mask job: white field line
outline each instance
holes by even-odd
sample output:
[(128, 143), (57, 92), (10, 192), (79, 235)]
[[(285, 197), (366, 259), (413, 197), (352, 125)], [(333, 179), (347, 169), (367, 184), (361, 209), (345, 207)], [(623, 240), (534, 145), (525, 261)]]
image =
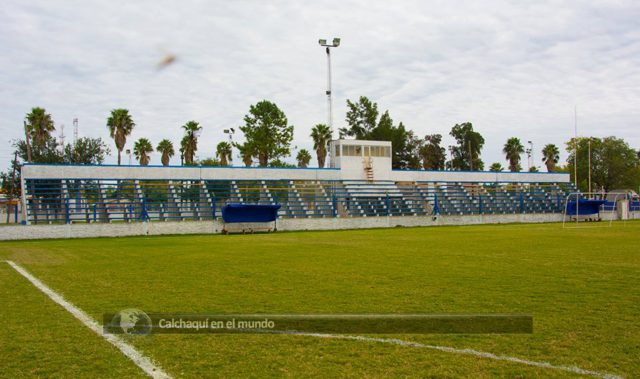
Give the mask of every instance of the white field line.
[(391, 344), (407, 347), (429, 349), (444, 352), (462, 355), (467, 355), (475, 357), (508, 362), (530, 366), (547, 369), (552, 369), (605, 379), (623, 379), (622, 376), (606, 373), (583, 369), (575, 366), (554, 365), (547, 362), (534, 361), (515, 357), (498, 355), (491, 353), (479, 351), (471, 349), (461, 349), (444, 346), (431, 345), (397, 339), (387, 338), (379, 338), (360, 336), (341, 335), (320, 333), (311, 333), (291, 331), (276, 331), (275, 334), (283, 334), (332, 339), (352, 340), (356, 341)]
[(126, 356), (130, 359), (148, 375), (155, 379), (168, 379), (172, 377), (165, 372), (157, 365), (153, 363), (150, 359), (139, 352), (134, 347), (115, 335), (111, 334), (105, 334), (101, 325), (80, 309), (63, 298), (62, 296), (51, 289), (23, 268), (12, 261), (5, 261), (12, 267), (52, 300), (61, 306), (79, 320), (86, 326), (100, 336), (120, 350)]

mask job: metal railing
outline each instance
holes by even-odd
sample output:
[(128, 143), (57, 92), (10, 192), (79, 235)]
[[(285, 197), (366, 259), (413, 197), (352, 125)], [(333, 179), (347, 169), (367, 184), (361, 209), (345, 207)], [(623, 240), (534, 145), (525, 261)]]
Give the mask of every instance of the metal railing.
[(92, 180), (26, 179), (27, 203), (26, 212), (28, 221), (32, 223), (121, 222), (188, 220), (210, 220), (221, 216), (221, 208), (228, 203), (262, 204), (281, 204), (279, 216), (291, 218), (326, 217), (365, 217), (529, 213), (551, 213), (562, 212), (564, 196), (574, 189), (569, 185), (527, 183), (511, 184), (484, 183), (418, 182), (317, 181), (277, 180), (203, 180), (199, 181), (177, 180), (112, 180), (108, 179)]

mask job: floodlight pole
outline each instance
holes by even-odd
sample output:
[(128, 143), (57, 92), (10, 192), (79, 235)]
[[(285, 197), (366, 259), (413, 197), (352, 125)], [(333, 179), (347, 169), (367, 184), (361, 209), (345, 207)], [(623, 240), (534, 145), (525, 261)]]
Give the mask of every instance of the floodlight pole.
[(578, 105), (574, 106), (574, 182), (577, 190), (579, 191), (578, 187), (577, 172), (578, 172), (577, 167), (578, 144), (577, 133), (577, 106)]
[(340, 38), (334, 38), (332, 44), (327, 44), (327, 41), (324, 39), (320, 39), (319, 42), (320, 46), (325, 47), (326, 52), (327, 56), (327, 88), (326, 92), (328, 105), (328, 125), (331, 131), (332, 129), (332, 123), (333, 119), (332, 114), (332, 86), (331, 63), (331, 59), (330, 48), (334, 48), (340, 46)]
[(588, 190), (590, 193), (592, 188), (591, 183), (591, 138), (589, 138), (588, 143)]
[(328, 125), (331, 130), (332, 128), (332, 98), (331, 94), (332, 90), (331, 81), (331, 59), (330, 48), (326, 46), (327, 62), (327, 91), (326, 91), (328, 102)]

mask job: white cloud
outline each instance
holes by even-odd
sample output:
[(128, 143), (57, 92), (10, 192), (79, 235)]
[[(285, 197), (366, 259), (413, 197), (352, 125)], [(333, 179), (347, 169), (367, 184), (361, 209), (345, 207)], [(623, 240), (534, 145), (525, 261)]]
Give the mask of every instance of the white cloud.
[[(9, 162), (12, 149), (8, 141), (21, 137), (22, 119), (32, 106), (44, 106), (70, 137), (72, 118), (80, 118), (80, 135), (108, 138), (105, 121), (111, 108), (129, 107), (137, 126), (128, 145), (141, 136), (150, 138), (154, 144), (166, 137), (177, 143), (181, 136), (180, 125), (193, 118), (205, 126), (198, 155), (212, 156), (217, 143), (226, 138), (221, 129), (240, 125), (249, 105), (266, 98), (279, 104), (296, 128), (294, 146), (311, 149), (310, 127), (326, 120), (326, 64), (324, 51), (317, 45), (317, 38), (342, 37), (342, 45), (333, 54), (335, 128), (344, 125), (345, 100), (364, 95), (378, 102), (381, 110), (389, 109), (393, 118), (422, 135), (435, 132), (445, 135), (456, 122), (471, 121), (487, 140), (483, 155), (485, 162), (502, 161), (501, 146), (510, 135), (534, 141), (538, 152), (545, 143), (561, 144), (573, 135), (573, 108), (578, 105), (580, 134), (617, 135), (640, 148), (637, 123), (640, 116), (640, 32), (637, 27), (640, 8), (634, 1), (592, 2), (445, 1), (369, 2), (221, 2), (189, 1), (139, 2), (109, 1), (93, 2), (35, 1), (27, 3), (9, 0), (0, 14), (0, 98), (1, 162)], [(155, 65), (168, 52), (176, 54), (176, 63), (158, 72)], [(159, 163), (159, 155), (152, 155), (152, 163)]]

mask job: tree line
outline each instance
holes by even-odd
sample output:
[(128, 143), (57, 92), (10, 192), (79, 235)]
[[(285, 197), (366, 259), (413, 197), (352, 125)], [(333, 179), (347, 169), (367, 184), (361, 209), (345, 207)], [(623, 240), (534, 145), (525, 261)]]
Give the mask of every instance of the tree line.
[[(456, 142), (445, 149), (442, 134), (430, 134), (420, 137), (401, 122), (395, 123), (388, 110), (379, 113), (378, 104), (361, 95), (356, 101), (347, 100), (346, 127), (338, 129), (340, 139), (349, 137), (361, 140), (391, 141), (392, 147), (392, 168), (397, 169), (454, 170), (485, 170), (485, 163), (480, 156), (486, 140), (469, 121), (454, 125), (448, 133)], [(245, 166), (274, 167), (296, 167), (286, 162), (291, 153), (294, 126), (289, 123), (285, 113), (273, 102), (264, 100), (250, 106), (239, 129), (245, 137), (242, 143), (218, 142), (213, 158), (196, 159), (199, 137), (203, 129), (199, 122), (190, 119), (180, 127), (183, 133), (178, 150), (182, 165), (227, 166), (232, 164), (234, 147), (238, 150), (239, 156)], [(624, 140), (614, 137), (600, 138), (590, 137), (569, 140), (565, 145), (569, 156), (565, 165), (559, 165), (560, 149), (554, 144), (546, 144), (542, 150), (542, 160), (548, 172), (570, 172), (573, 180), (574, 156), (578, 157), (578, 187), (587, 190), (587, 161), (591, 150), (592, 188), (603, 188), (607, 190), (620, 187), (637, 189), (640, 184), (640, 153), (631, 148)], [(19, 162), (83, 164), (101, 164), (111, 150), (101, 138), (80, 138), (75, 143), (62, 146), (51, 134), (55, 129), (53, 117), (42, 108), (36, 106), (24, 117), (25, 138), (14, 141), (15, 153), (9, 171), (1, 173), (3, 191), (10, 195), (19, 191)], [(117, 164), (121, 165), (121, 155), (136, 125), (128, 109), (120, 108), (111, 110), (105, 124), (117, 152)], [(161, 163), (167, 167), (176, 153), (173, 142), (165, 138), (155, 145), (146, 137), (134, 141), (132, 151), (140, 165), (150, 165), (150, 154), (156, 150), (161, 156)], [(310, 131), (319, 168), (325, 166), (333, 131), (326, 124), (317, 124)], [(518, 137), (509, 137), (502, 148), (510, 172), (522, 171), (521, 158), (526, 149)], [(297, 167), (307, 168), (311, 160), (311, 152), (301, 148), (296, 155)], [(489, 171), (504, 171), (502, 164), (498, 162), (489, 165)], [(534, 164), (529, 171), (538, 171)]]

